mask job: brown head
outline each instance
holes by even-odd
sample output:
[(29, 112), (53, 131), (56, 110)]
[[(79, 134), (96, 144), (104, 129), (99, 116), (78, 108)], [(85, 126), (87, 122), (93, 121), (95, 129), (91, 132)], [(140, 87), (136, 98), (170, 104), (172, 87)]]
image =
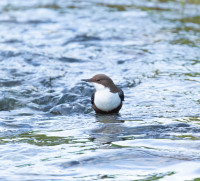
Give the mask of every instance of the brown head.
[(94, 84), (96, 89), (100, 88), (102, 87), (97, 85), (101, 85), (110, 89), (110, 91), (114, 93), (118, 92), (118, 90), (111, 78), (110, 78), (104, 74), (98, 74), (89, 79), (82, 79), (82, 81), (90, 82)]

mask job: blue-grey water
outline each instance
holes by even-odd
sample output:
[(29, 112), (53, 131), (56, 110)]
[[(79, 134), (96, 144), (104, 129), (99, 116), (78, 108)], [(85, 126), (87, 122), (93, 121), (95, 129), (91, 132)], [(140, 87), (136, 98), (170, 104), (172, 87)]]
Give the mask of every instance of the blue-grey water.
[[(0, 0), (0, 180), (84, 180), (146, 180), (177, 180), (200, 180), (200, 13), (200, 1), (176, 1), (158, 0), (154, 1), (140, 0), (89, 0), (85, 1), (77, 0)], [(89, 78), (98, 73), (104, 73), (111, 77), (123, 90), (125, 95), (125, 101), (119, 115), (96, 115), (90, 106), (90, 96), (93, 91), (93, 87), (81, 81), (82, 78)]]

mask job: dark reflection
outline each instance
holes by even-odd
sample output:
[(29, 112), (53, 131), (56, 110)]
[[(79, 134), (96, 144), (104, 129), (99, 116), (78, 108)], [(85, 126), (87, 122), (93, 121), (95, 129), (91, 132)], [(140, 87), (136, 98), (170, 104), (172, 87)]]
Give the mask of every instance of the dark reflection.
[(57, 60), (63, 61), (61, 62), (72, 63), (81, 63), (85, 62), (85, 60), (73, 58), (67, 57), (61, 57)]
[(111, 114), (107, 115), (99, 114), (94, 115), (96, 116), (96, 120), (99, 122), (106, 123), (104, 124), (109, 123), (124, 123), (124, 120), (119, 119), (121, 118), (121, 115), (119, 114)]
[(68, 40), (64, 43), (62, 44), (65, 45), (66, 45), (70, 43), (78, 42), (82, 42), (95, 41), (99, 41), (102, 39), (96, 36), (93, 36), (85, 34), (81, 34), (76, 36), (75, 37)]
[(21, 85), (22, 81), (20, 80), (11, 80), (1, 79), (0, 82), (0, 87), (4, 87), (2, 86), (9, 87)]
[[(192, 138), (186, 133), (191, 133), (191, 135), (194, 133), (199, 133), (200, 129), (192, 126), (186, 123), (179, 123), (164, 125), (157, 124), (155, 125), (144, 125), (132, 127), (128, 127), (124, 125), (125, 120), (123, 120), (121, 116), (118, 114), (114, 115), (96, 115), (96, 117), (97, 121), (103, 123), (101, 127), (99, 128), (93, 129), (91, 132), (91, 136), (93, 140), (93, 141), (97, 143), (97, 145), (101, 145), (110, 144), (111, 147), (115, 148), (117, 146), (111, 143), (113, 142), (139, 139), (166, 139), (181, 140), (186, 138), (191, 139), (199, 139), (197, 135), (197, 137), (192, 137)], [(136, 120), (132, 120), (133, 122), (135, 121), (136, 123)], [(187, 135), (186, 137), (183, 135)]]
[(113, 142), (113, 141), (117, 141), (122, 140), (119, 136), (120, 134), (124, 132), (124, 125), (123, 127), (124, 120), (122, 120), (120, 114), (115, 114), (105, 115), (97, 114), (96, 116), (96, 120), (101, 123), (103, 123), (103, 126), (100, 128), (99, 128), (92, 130), (92, 134), (91, 135), (94, 140), (99, 144), (109, 144)]
[(7, 97), (3, 95), (4, 96), (0, 97), (0, 111), (9, 111), (15, 109), (17, 107), (23, 107), (23, 103), (20, 101), (16, 99), (11, 97)]

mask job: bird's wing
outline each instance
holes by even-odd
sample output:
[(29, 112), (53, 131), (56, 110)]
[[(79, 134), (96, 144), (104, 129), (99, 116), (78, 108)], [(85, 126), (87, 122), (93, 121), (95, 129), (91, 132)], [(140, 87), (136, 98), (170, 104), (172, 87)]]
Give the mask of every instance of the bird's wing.
[(122, 101), (124, 101), (124, 94), (121, 88), (118, 87), (118, 93), (121, 100)]
[(95, 91), (94, 91), (91, 97), (91, 104), (94, 104), (94, 97)]

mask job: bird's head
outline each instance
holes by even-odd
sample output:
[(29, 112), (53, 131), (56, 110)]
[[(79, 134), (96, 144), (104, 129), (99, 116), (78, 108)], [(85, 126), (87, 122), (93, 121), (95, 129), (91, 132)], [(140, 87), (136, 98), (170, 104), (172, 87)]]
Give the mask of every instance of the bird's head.
[(107, 75), (103, 74), (98, 74), (89, 79), (82, 79), (82, 81), (88, 82), (92, 83), (97, 91), (102, 90), (106, 89), (104, 88), (108, 88), (112, 91), (117, 92), (117, 88), (111, 78), (110, 79)]

